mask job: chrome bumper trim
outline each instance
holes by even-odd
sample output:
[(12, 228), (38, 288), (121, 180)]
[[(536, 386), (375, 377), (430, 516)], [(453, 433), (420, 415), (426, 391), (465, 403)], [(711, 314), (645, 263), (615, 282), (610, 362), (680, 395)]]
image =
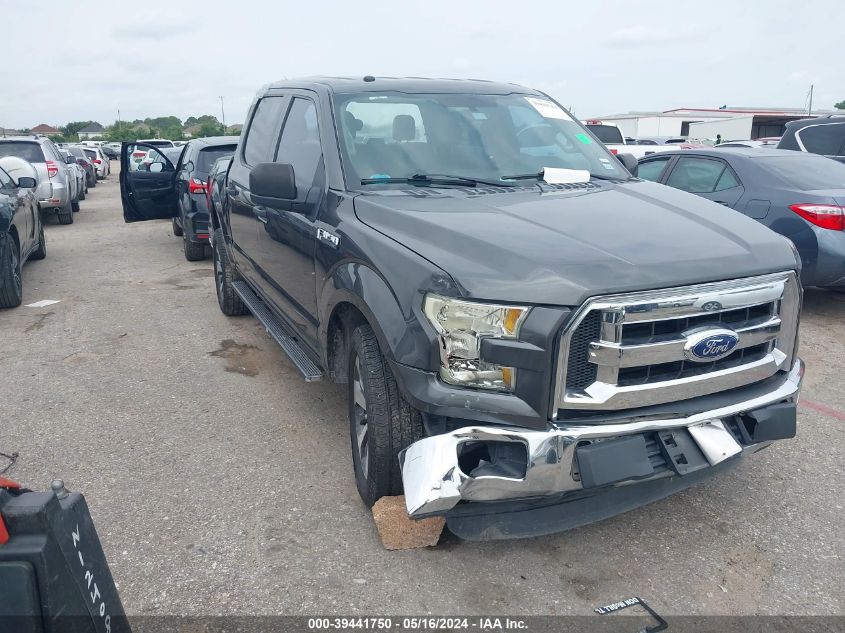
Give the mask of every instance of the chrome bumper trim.
[[(783, 401), (797, 399), (803, 374), (803, 362), (797, 360), (783, 382), (767, 394), (735, 404), (683, 417), (643, 420), (602, 425), (564, 426), (545, 431), (535, 431), (513, 428), (487, 427), (467, 427), (448, 433), (425, 438), (416, 442), (399, 454), (407, 513), (414, 518), (446, 513), (460, 501), (489, 501), (543, 496), (582, 489), (581, 483), (572, 477), (572, 464), (577, 444), (580, 440), (624, 436), (642, 432), (694, 426), (707, 420), (720, 419)], [(527, 447), (528, 463), (525, 476), (519, 479), (495, 476), (469, 477), (458, 465), (458, 448), (464, 442), (479, 441), (522, 442)]]

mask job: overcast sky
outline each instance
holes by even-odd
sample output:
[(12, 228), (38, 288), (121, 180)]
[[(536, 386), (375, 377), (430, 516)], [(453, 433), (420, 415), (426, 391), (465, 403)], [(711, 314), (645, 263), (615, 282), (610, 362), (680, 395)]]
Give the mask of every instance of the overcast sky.
[(677, 107), (761, 106), (804, 107), (810, 83), (815, 83), (814, 107), (829, 108), (845, 98), (845, 57), (841, 53), (844, 0), (626, 1), (557, 1), (389, 0), (232, 1), (146, 0), (136, 3), (86, 0), (40, 2), (0, 0), (0, 127), (26, 127), (91, 119), (110, 125), (119, 111), (123, 120), (161, 116), (220, 115), (220, 95), (224, 96), (227, 123), (242, 122), (252, 97), (261, 84), (284, 78), (317, 74), (458, 77), (479, 78), (515, 82), (546, 91), (582, 118), (635, 110), (662, 110)]

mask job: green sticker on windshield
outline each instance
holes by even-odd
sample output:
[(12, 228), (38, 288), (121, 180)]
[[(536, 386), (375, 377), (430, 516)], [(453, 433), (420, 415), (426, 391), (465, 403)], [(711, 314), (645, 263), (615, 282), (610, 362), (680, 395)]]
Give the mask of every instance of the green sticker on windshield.
[(575, 135), (577, 139), (584, 144), (591, 144), (592, 140), (588, 135), (583, 133), (580, 133)]

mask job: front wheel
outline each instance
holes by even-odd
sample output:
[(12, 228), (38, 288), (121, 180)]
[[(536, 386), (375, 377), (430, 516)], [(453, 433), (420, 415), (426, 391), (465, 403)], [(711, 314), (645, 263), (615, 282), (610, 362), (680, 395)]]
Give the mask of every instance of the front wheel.
[(423, 427), (420, 413), (409, 404), (399, 391), (393, 374), (381, 351), (375, 333), (367, 323), (354, 328), (350, 336), (349, 349), (348, 412), (353, 466), (357, 489), (364, 503), (370, 508), (381, 497), (401, 494), (403, 489), (398, 457), (400, 451), (423, 437)]
[(175, 217), (172, 219), (172, 231), (174, 236), (179, 237), (183, 237), (183, 230)]
[(19, 306), (22, 301), (22, 286), (20, 252), (18, 245), (10, 234), (0, 235), (0, 308), (10, 308)]
[(47, 254), (46, 245), (46, 241), (44, 231), (43, 223), (41, 223), (39, 235), (39, 240), (38, 245), (35, 251), (30, 255), (30, 259), (37, 260), (41, 260), (45, 258)]

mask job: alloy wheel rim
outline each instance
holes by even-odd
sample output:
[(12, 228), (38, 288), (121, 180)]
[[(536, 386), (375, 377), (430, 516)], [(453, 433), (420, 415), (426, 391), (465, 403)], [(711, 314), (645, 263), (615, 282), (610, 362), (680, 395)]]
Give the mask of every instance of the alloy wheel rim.
[(361, 378), (360, 361), (356, 355), (353, 372), (353, 419), (355, 431), (355, 437), (360, 466), (363, 476), (366, 480), (368, 474), (369, 438), (367, 412), (367, 402), (363, 387), (363, 383)]
[(12, 276), (15, 287), (19, 292), (22, 287), (22, 282), (19, 263), (19, 256), (15, 248), (11, 248), (11, 260)]

